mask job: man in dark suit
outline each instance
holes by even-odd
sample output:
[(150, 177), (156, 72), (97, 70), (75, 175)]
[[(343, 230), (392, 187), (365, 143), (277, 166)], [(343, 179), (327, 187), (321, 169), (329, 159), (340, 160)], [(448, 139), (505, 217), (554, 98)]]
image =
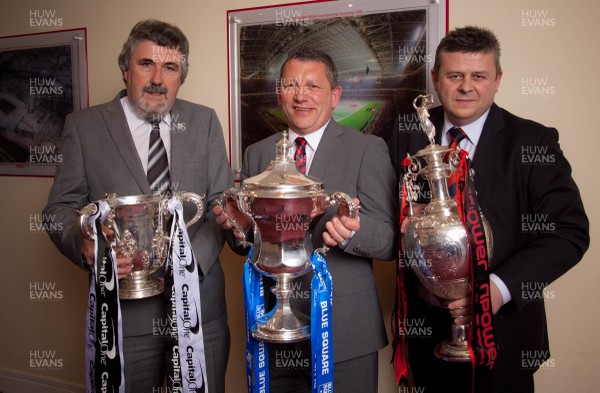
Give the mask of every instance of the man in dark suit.
[[(63, 163), (58, 170), (43, 214), (55, 217), (63, 223), (62, 233), (49, 233), (52, 240), (64, 255), (88, 272), (93, 265), (94, 256), (93, 243), (82, 237), (78, 225), (78, 209), (112, 192), (123, 195), (153, 194), (147, 175), (151, 121), (160, 119), (160, 135), (168, 157), (168, 172), (170, 179), (167, 185), (156, 184), (159, 189), (169, 187), (171, 191), (188, 191), (204, 195), (205, 213), (200, 221), (188, 228), (191, 244), (199, 265), (202, 318), (208, 382), (211, 392), (224, 392), (224, 382), (230, 342), (224, 291), (224, 276), (218, 259), (225, 239), (221, 228), (215, 221), (209, 207), (222, 192), (233, 185), (227, 159), (222, 130), (218, 118), (212, 109), (175, 98), (187, 74), (189, 46), (187, 39), (178, 27), (160, 21), (148, 20), (137, 23), (119, 55), (119, 63), (127, 89), (120, 92), (113, 101), (74, 113), (67, 117), (60, 147)], [(164, 324), (166, 317), (164, 296), (160, 295), (144, 299), (121, 300), (126, 386), (127, 392), (153, 392), (163, 386), (165, 367), (165, 338), (153, 328)], [(125, 258), (118, 258), (118, 274), (121, 279), (131, 271), (130, 262)]]
[[(324, 241), (331, 248), (325, 258), (332, 276), (333, 291), (334, 390), (338, 392), (351, 393), (377, 393), (378, 362), (377, 351), (388, 344), (372, 269), (372, 258), (390, 260), (394, 255), (396, 215), (395, 178), (385, 143), (381, 138), (362, 134), (339, 124), (330, 117), (340, 98), (342, 90), (337, 81), (337, 71), (331, 58), (321, 51), (305, 48), (291, 52), (281, 70), (278, 86), (278, 101), (288, 120), (290, 141), (303, 136), (307, 143), (307, 174), (323, 181), (328, 192), (341, 191), (359, 200), (361, 206), (358, 218), (340, 216), (336, 208), (330, 209), (315, 223), (312, 238), (313, 248), (321, 247)], [(296, 369), (277, 368), (277, 357), (292, 356), (296, 352), (288, 346), (270, 345), (271, 362), (271, 392), (310, 392), (310, 368)], [(282, 136), (278, 133), (247, 148), (243, 159), (242, 179), (262, 173), (275, 156), (275, 144)], [(311, 272), (298, 279), (300, 286), (297, 293), (310, 290)], [(306, 358), (310, 359), (308, 340), (290, 347), (300, 350)], [(224, 213), (216, 219), (226, 228), (231, 229)], [(307, 308), (309, 302), (295, 301), (296, 306), (304, 307), (305, 314), (310, 315)], [(214, 213), (221, 214), (221, 208), (216, 208)], [(295, 300), (306, 298), (300, 295)]]
[[(432, 79), (442, 105), (430, 111), (430, 119), (436, 129), (436, 144), (450, 145), (449, 129), (459, 126), (467, 135), (459, 145), (468, 152), (473, 161), (475, 187), (481, 209), (491, 226), (494, 244), (490, 278), (492, 306), (497, 339), (498, 357), (492, 372), (492, 392), (534, 392), (533, 374), (550, 356), (544, 302), (544, 288), (568, 270), (581, 259), (589, 244), (588, 223), (578, 189), (571, 176), (571, 168), (559, 147), (557, 130), (517, 117), (493, 103), (502, 76), (499, 42), (493, 33), (486, 29), (468, 26), (451, 31), (441, 42), (437, 49)], [(451, 318), (447, 310), (417, 282), (417, 278), (408, 271), (406, 280), (408, 303), (408, 319), (419, 321), (433, 332), (425, 337), (408, 337), (409, 359), (416, 387), (424, 387), (426, 392), (470, 392), (471, 364), (451, 363), (436, 359), (432, 353), (436, 343), (449, 337)], [(413, 154), (428, 143), (423, 132), (399, 132), (390, 142), (390, 152), (397, 165), (408, 153)], [(453, 316), (461, 315), (460, 306), (469, 306), (470, 297), (449, 304)]]

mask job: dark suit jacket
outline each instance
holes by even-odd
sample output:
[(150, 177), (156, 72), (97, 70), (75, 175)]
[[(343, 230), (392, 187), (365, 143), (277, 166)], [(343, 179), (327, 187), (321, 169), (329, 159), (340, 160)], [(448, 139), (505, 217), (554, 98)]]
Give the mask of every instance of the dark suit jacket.
[[(499, 276), (507, 286), (513, 298), (494, 316), (500, 357), (495, 368), (497, 372), (517, 366), (514, 362), (508, 365), (501, 358), (521, 359), (522, 351), (539, 351), (545, 358), (549, 357), (548, 335), (542, 290), (577, 263), (589, 246), (589, 225), (578, 189), (571, 176), (571, 168), (559, 147), (557, 130), (517, 117), (493, 104), (486, 119), (473, 161), (475, 187), (480, 205), (492, 228), (494, 243), (491, 271)], [(390, 150), (397, 167), (407, 153), (413, 154), (428, 143), (425, 133), (408, 126), (411, 131), (397, 133), (390, 143)], [(430, 111), (430, 119), (436, 128), (436, 143), (440, 143), (444, 119), (442, 107)]]
[[(343, 250), (338, 247), (331, 248), (325, 257), (333, 281), (333, 310), (332, 315), (335, 363), (375, 352), (388, 344), (372, 268), (372, 258), (387, 260), (393, 259), (395, 254), (396, 214), (396, 192), (395, 179), (385, 142), (378, 137), (364, 135), (352, 129), (342, 126), (331, 120), (324, 133), (311, 164), (309, 175), (322, 181), (328, 193), (339, 191), (360, 199), (361, 208), (359, 214), (361, 228), (355, 234)], [(262, 173), (275, 157), (275, 143), (282, 138), (279, 133), (248, 147), (244, 154), (242, 179)], [(315, 224), (312, 239), (313, 247), (317, 248), (323, 245), (322, 233), (325, 229), (325, 224), (337, 212), (337, 208), (330, 208)], [(300, 280), (304, 286), (309, 284), (309, 280)]]
[[(106, 193), (114, 192), (120, 195), (151, 194), (150, 188), (130, 132), (120, 99), (126, 94), (123, 90), (113, 101), (70, 114), (66, 119), (59, 151), (63, 158), (63, 163), (57, 169), (55, 180), (50, 192), (44, 214), (64, 224), (61, 233), (50, 233), (50, 237), (61, 252), (77, 265), (87, 268), (86, 264), (82, 264), (81, 249), (82, 237), (78, 224), (77, 210), (90, 202), (104, 198)], [(185, 127), (173, 128), (171, 136), (170, 178), (174, 191), (190, 191), (204, 196), (204, 216), (188, 229), (193, 249), (201, 269), (201, 303), (203, 323), (209, 322), (225, 313), (224, 276), (218, 259), (224, 242), (223, 231), (216, 223), (210, 205), (225, 190), (233, 185), (220, 124), (216, 115), (212, 109), (177, 99), (171, 112), (172, 119)], [(124, 336), (151, 334), (155, 318), (165, 318), (161, 313), (164, 301), (160, 295), (151, 298), (121, 301)], [(186, 220), (193, 213), (185, 211)]]

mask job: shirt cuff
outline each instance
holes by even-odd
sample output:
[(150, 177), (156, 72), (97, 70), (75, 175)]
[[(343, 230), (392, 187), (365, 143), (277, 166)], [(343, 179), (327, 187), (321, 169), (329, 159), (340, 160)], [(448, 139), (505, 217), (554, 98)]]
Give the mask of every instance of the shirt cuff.
[(512, 297), (508, 288), (505, 284), (496, 274), (492, 273), (489, 275), (490, 281), (492, 281), (497, 286), (501, 293), (503, 300), (503, 305), (507, 304), (512, 298)]

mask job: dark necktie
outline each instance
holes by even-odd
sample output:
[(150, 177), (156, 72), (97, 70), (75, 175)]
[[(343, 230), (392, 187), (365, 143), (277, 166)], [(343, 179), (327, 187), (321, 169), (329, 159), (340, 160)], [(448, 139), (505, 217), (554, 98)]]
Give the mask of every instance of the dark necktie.
[(166, 149), (160, 136), (159, 122), (152, 122), (152, 130), (150, 136), (148, 160), (148, 164), (147, 177), (150, 187), (154, 194), (159, 194), (169, 190), (170, 182), (168, 160)]
[[(451, 141), (449, 147), (452, 149), (456, 149), (456, 147), (460, 145), (461, 141), (467, 137), (466, 133), (460, 128), (454, 127), (448, 131)], [(451, 197), (454, 197), (456, 193), (456, 182), (458, 179), (458, 171), (453, 171), (447, 182), (448, 186), (449, 193)]]
[(307, 160), (306, 151), (306, 147), (307, 141), (302, 137), (297, 137), (294, 142), (296, 147), (294, 158), (297, 167), (300, 172), (304, 174), (306, 173), (306, 166)]

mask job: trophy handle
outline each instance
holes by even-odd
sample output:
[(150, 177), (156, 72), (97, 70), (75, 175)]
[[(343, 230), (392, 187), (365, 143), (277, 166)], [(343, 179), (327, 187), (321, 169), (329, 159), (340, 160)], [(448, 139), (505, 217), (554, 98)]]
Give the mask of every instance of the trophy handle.
[[(342, 208), (342, 215), (352, 218), (356, 217), (360, 208), (360, 205), (356, 204), (348, 194), (341, 192), (334, 192), (325, 198), (325, 206), (326, 208), (338, 206)], [(323, 247), (316, 249), (315, 252), (319, 253), (324, 256), (328, 252), (329, 248), (328, 246), (324, 244)]]
[(247, 240), (245, 232), (240, 226), (237, 222), (228, 211), (227, 206), (227, 201), (232, 200), (236, 202), (237, 210), (241, 212), (239, 213), (246, 214), (239, 208), (239, 204), (234, 192), (237, 188), (233, 187), (224, 192), (217, 200), (217, 202), (222, 209), (224, 213), (228, 214), (228, 220), (232, 225), (234, 230), (236, 230), (243, 234), (243, 238), (241, 240), (241, 245), (244, 247), (250, 247), (254, 245)]
[(177, 196), (183, 202), (189, 202), (195, 205), (197, 210), (195, 215), (186, 223), (186, 228), (188, 228), (195, 223), (202, 217), (203, 213), (203, 200), (205, 196), (203, 194), (202, 196), (192, 192), (184, 192)]
[(90, 223), (90, 217), (97, 213), (97, 207), (94, 203), (90, 203), (78, 211), (79, 219), (79, 223), (80, 229), (84, 237), (90, 240), (94, 240), (93, 223)]

